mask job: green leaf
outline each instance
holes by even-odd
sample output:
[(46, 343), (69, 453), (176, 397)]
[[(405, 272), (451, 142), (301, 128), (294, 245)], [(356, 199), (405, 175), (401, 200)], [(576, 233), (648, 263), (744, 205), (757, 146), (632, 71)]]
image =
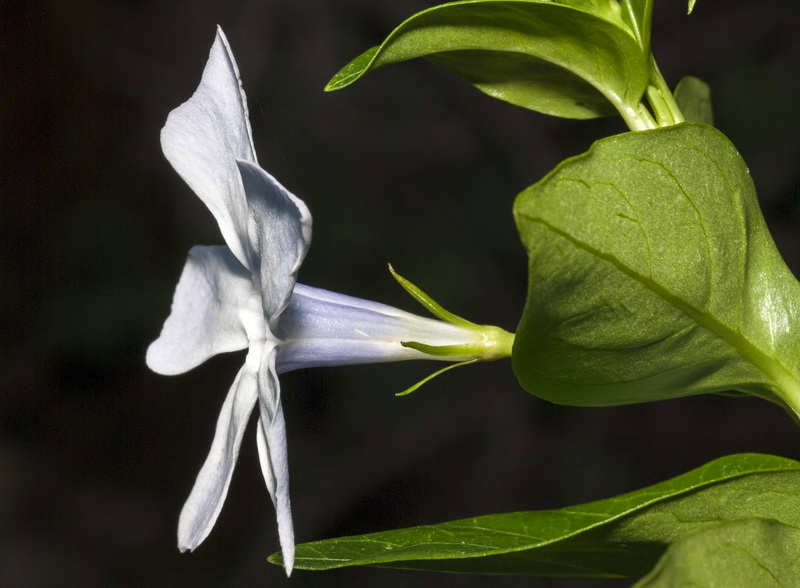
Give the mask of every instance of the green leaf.
[(530, 255), (528, 296), (513, 350), (513, 367), (520, 382), (529, 392), (556, 403), (598, 406), (641, 402), (695, 394), (732, 391), (764, 397), (796, 412), (800, 403), (798, 322), (800, 318), (800, 286), (781, 258), (763, 220), (748, 169), (733, 145), (713, 127), (689, 123), (658, 130), (616, 136), (596, 142), (589, 152), (562, 163), (544, 179), (519, 195), (514, 206), (519, 233)]
[(686, 76), (678, 83), (674, 93), (675, 99), (684, 115), (687, 121), (703, 123), (713, 126), (713, 117), (710, 86), (698, 78), (691, 76)]
[(800, 532), (797, 528), (785, 525), (773, 520), (747, 519), (719, 524), (683, 538), (671, 546), (651, 574), (636, 584), (634, 588), (674, 588), (723, 586), (727, 588), (774, 588), (800, 585)]
[(621, 11), (622, 20), (633, 33), (641, 48), (645, 51), (649, 52), (650, 46), (653, 0), (619, 0)]
[[(559, 510), (522, 512), (485, 516), (439, 524), (308, 543), (297, 546), (295, 565), (297, 569), (322, 570), (359, 565), (474, 573), (582, 577), (619, 577), (643, 575), (655, 564), (669, 543), (723, 521), (745, 518), (772, 518), (793, 526), (800, 526), (800, 462), (767, 455), (744, 454), (724, 457), (673, 479), (618, 497)], [(281, 564), (280, 553), (269, 557), (272, 563)]]
[(688, 14), (690, 14), (692, 13), (695, 6), (697, 0), (689, 0), (688, 5)]
[(649, 73), (649, 41), (652, 0), (564, 0), (468, 0), (441, 5), (416, 14), (397, 27), (380, 46), (371, 49), (354, 60), (332, 78), (325, 90), (340, 90), (381, 66), (421, 57), (458, 74), (487, 94), (510, 103), (551, 115), (581, 119), (613, 114), (618, 110), (627, 119), (643, 116), (640, 101), (647, 86)]

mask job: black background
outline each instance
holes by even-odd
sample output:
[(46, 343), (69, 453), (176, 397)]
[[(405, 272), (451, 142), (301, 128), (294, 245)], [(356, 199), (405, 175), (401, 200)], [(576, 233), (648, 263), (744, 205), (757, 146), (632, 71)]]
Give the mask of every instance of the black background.
[[(470, 587), (628, 586), (630, 581), (589, 582), (481, 577), (364, 569), (320, 573), (296, 572), (290, 581), (264, 558), (277, 549), (274, 513), (258, 469), (253, 430), (248, 431), (225, 508), (211, 535), (194, 554), (177, 553), (176, 519), (207, 451), (220, 406), (243, 355), (217, 357), (184, 376), (165, 378), (146, 370), (143, 352), (160, 331), (187, 251), (192, 245), (222, 243), (213, 218), (167, 163), (160, 152), (159, 130), (169, 111), (187, 99), (196, 87), (218, 23), (225, 29), (242, 70), (260, 163), (309, 204), (315, 220), (314, 243), (300, 276), (302, 282), (421, 312), (388, 276), (387, 261), (453, 311), (474, 321), (514, 328), (525, 299), (526, 260), (510, 215), (513, 197), (564, 158), (582, 152), (597, 138), (625, 130), (618, 119), (584, 122), (553, 119), (490, 99), (451, 74), (419, 61), (387, 68), (340, 92), (324, 94), (322, 86), (344, 63), (381, 40), (400, 20), (433, 3), (417, 0), (46, 1), (0, 0), (0, 189), (2, 242), (0, 300), (0, 587), (362, 586)], [(453, 371), (403, 399), (394, 395), (433, 369), (424, 363), (308, 370), (281, 377), (289, 440), (292, 495), (298, 542), (506, 511), (551, 508), (605, 497), (659, 481), (731, 452), (760, 451), (800, 458), (800, 431), (781, 410), (760, 400), (705, 397), (616, 408), (593, 409), (553, 406), (525, 393), (505, 361)], [(689, 18), (683, 0), (658, 0), (653, 47), (669, 84), (690, 72), (712, 83), (718, 127), (733, 140), (751, 167), (768, 223), (790, 267), (800, 271), (800, 113), (800, 5), (795, 1), (702, 0)]]

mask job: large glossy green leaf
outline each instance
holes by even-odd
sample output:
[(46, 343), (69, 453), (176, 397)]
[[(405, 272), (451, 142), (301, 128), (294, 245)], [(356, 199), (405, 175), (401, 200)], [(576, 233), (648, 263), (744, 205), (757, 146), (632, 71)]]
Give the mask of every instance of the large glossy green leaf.
[[(769, 455), (743, 454), (724, 457), (673, 479), (618, 497), (559, 510), (523, 512), (485, 516), (439, 524), (308, 543), (297, 546), (295, 565), (298, 569), (321, 570), (360, 565), (475, 573), (584, 577), (611, 577), (640, 576), (649, 571), (670, 543), (720, 522), (750, 518), (773, 518), (788, 525), (800, 526), (800, 463)], [(270, 556), (270, 562), (281, 564), (280, 553)]]
[(800, 586), (800, 529), (768, 519), (747, 519), (718, 524), (683, 538), (671, 546), (651, 574), (636, 584), (634, 588), (660, 588), (713, 587), (718, 586), (728, 588), (780, 588)]
[(709, 86), (703, 81), (698, 78), (691, 76), (685, 76), (677, 85), (674, 93), (676, 101), (687, 121), (696, 122), (713, 125), (713, 113), (711, 99), (711, 91)]
[(797, 370), (800, 360), (800, 286), (781, 258), (763, 220), (748, 169), (733, 145), (717, 130), (700, 124), (684, 124), (660, 130), (625, 134), (598, 141), (587, 153), (562, 163), (543, 180), (521, 193), (514, 206), (519, 233), (530, 255), (528, 296), (513, 350), (514, 373), (529, 392), (557, 403), (597, 406), (640, 402), (708, 392), (735, 392), (763, 396), (797, 412), (800, 387)]
[(379, 47), (374, 47), (345, 66), (329, 83), (325, 90), (335, 90), (345, 87), (381, 66), (421, 57), (458, 74), (487, 94), (508, 102), (544, 113), (571, 118), (588, 118), (621, 112), (637, 114), (641, 109), (640, 101), (647, 86), (649, 74), (649, 41), (652, 0), (520, 0), (468, 0), (441, 5), (416, 14), (397, 27)]

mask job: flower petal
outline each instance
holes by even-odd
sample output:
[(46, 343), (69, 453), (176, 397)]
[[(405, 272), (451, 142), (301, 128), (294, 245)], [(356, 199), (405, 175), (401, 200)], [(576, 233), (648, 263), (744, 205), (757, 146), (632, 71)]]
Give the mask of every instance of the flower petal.
[(224, 33), (219, 28), (198, 88), (189, 100), (171, 112), (161, 133), (162, 148), (167, 159), (210, 210), (216, 219), (226, 243), (243, 266), (250, 267), (247, 234), (247, 206), (235, 160), (239, 159), (256, 162), (245, 96), (241, 86), (238, 68)]
[(193, 550), (206, 538), (216, 521), (225, 499), (237, 459), (244, 431), (257, 398), (257, 380), (256, 373), (245, 365), (240, 370), (225, 400), (217, 422), (215, 436), (208, 456), (199, 473), (191, 493), (182, 510), (179, 521), (178, 538), (178, 546), (181, 551)]
[(481, 342), (481, 332), (438, 320), (422, 317), (382, 304), (296, 283), (291, 301), (281, 315), (275, 329), (282, 342), (278, 350), (277, 373), (308, 367), (346, 365), (419, 359), (439, 359), (449, 361), (467, 360), (473, 357), (474, 352), (466, 350), (464, 356), (434, 357), (400, 344), (405, 340), (432, 346), (475, 346)]
[(243, 317), (254, 312), (260, 313), (259, 302), (249, 273), (225, 246), (195, 246), (190, 251), (174, 295), (171, 312), (165, 322), (160, 337), (148, 347), (146, 363), (156, 373), (171, 375), (185, 372), (197, 366), (215, 354), (243, 349), (248, 346), (248, 339), (243, 323)]
[(265, 347), (260, 366), (258, 388), (260, 416), (257, 432), (258, 453), (264, 479), (276, 509), (279, 537), (286, 573), (290, 575), (293, 567), (295, 551), (293, 525), (289, 492), (288, 460), (285, 424), (280, 398), (280, 387), (275, 368), (275, 347)]
[(253, 267), (254, 273), (259, 275), (264, 315), (272, 324), (285, 307), (291, 295), (299, 268), (307, 252), (311, 238), (311, 216), (304, 202), (293, 195), (268, 173), (258, 166), (246, 161), (237, 161), (249, 208), (249, 234), (255, 256), (259, 259), (258, 267)]

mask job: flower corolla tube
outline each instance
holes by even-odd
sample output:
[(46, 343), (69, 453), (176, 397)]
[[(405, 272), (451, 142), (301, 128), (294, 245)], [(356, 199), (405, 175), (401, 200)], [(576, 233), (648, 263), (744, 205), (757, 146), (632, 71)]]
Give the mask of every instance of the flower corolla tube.
[(208, 456), (179, 517), (178, 544), (181, 551), (193, 550), (208, 536), (223, 506), (249, 417), (258, 405), (256, 439), (261, 470), (276, 510), (280, 544), (287, 574), (291, 573), (294, 557), (294, 542), (288, 483), (286, 432), (277, 374), (304, 367), (342, 365), (428, 358), (466, 363), (509, 356), (513, 335), (496, 327), (475, 325), (448, 313), (415, 287), (396, 275), (404, 287), (443, 320), (422, 318), (385, 305), (298, 284), (295, 278), (311, 242), (311, 217), (307, 207), (257, 164), (246, 103), (235, 61), (223, 32), (219, 28), (198, 88), (189, 100), (170, 113), (161, 135), (162, 149), (169, 162), (214, 215), (227, 245), (192, 247), (174, 293), (171, 310), (160, 335), (148, 348), (146, 363), (156, 373), (171, 375), (186, 372), (218, 353), (248, 349), (246, 358), (223, 403)]

